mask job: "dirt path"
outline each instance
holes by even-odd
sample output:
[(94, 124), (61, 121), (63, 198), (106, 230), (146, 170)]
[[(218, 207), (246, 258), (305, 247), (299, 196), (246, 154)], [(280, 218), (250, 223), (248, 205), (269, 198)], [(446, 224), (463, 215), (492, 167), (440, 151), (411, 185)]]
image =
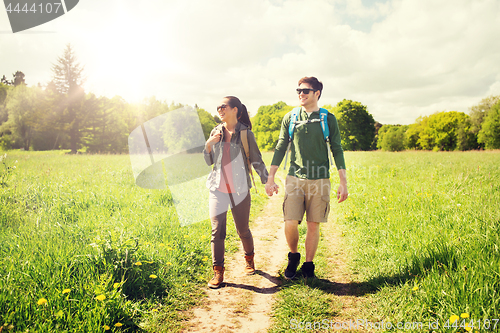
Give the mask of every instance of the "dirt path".
[[(347, 264), (348, 255), (343, 245), (344, 241), (342, 236), (345, 231), (339, 228), (335, 221), (335, 216), (331, 216), (328, 223), (322, 228), (323, 232), (328, 236), (328, 240), (324, 239), (323, 241), (328, 241), (329, 256), (327, 256), (327, 260), (331, 269), (328, 278), (332, 285), (330, 290), (342, 304), (342, 309), (339, 315), (333, 319), (341, 328), (344, 323), (348, 327), (347, 323), (355, 322), (359, 319), (364, 319), (363, 309), (365, 309), (369, 306), (370, 302), (366, 288), (363, 284), (357, 283)], [(355, 330), (343, 329), (342, 332), (373, 332), (359, 327)]]
[[(288, 251), (284, 234), (282, 219), (283, 190), (278, 194), (270, 198), (264, 209), (251, 225), (255, 248), (256, 275), (250, 276), (245, 276), (243, 271), (244, 265), (244, 254), (240, 246), (240, 250), (232, 256), (226, 256), (225, 265), (224, 286), (218, 289), (213, 290), (206, 288), (207, 297), (204, 301), (202, 306), (194, 309), (192, 319), (187, 323), (186, 328), (183, 332), (266, 332), (271, 325), (270, 314), (274, 300), (274, 295), (279, 289), (278, 271), (286, 264), (286, 258)], [(329, 222), (322, 227), (323, 233), (328, 236), (322, 240), (328, 244), (329, 255), (327, 259), (332, 269), (327, 280), (332, 281), (331, 290), (343, 305), (340, 316), (333, 319), (340, 323), (358, 319), (361, 303), (366, 302), (367, 298), (361, 295), (360, 286), (354, 282), (346, 263), (346, 254), (343, 248), (342, 231), (335, 224), (335, 214), (333, 209)], [(281, 183), (280, 190), (285, 187)]]
[(244, 276), (244, 254), (241, 248), (234, 256), (226, 256), (225, 261), (226, 268), (224, 278), (225, 285), (219, 289), (211, 290), (207, 288), (206, 292), (208, 296), (202, 307), (194, 309), (194, 316), (187, 326), (186, 332), (266, 332), (271, 323), (269, 315), (273, 301), (273, 296), (278, 290), (279, 281), (278, 272), (285, 260), (288, 251), (284, 235), (282, 219), (282, 205), (283, 195), (279, 194), (270, 198), (264, 209), (251, 225), (251, 230), (254, 238), (256, 275)]

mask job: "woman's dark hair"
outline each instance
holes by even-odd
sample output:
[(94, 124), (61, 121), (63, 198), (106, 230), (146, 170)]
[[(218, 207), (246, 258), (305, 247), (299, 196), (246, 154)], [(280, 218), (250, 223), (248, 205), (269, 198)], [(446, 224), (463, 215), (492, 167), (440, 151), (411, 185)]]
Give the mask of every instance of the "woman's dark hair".
[(231, 96), (227, 96), (224, 98), (228, 99), (228, 103), (231, 108), (237, 107), (238, 111), (237, 113), (237, 117), (238, 121), (244, 124), (249, 127), (250, 130), (252, 126), (246, 106), (243, 104), (241, 102), (237, 97)]

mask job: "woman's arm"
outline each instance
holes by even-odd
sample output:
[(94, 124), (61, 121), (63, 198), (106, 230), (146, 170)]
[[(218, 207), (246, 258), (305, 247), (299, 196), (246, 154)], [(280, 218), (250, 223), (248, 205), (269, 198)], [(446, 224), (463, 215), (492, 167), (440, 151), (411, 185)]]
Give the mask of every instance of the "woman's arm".
[(211, 165), (214, 164), (213, 157), (212, 148), (214, 144), (220, 141), (222, 137), (222, 133), (221, 131), (217, 131), (213, 129), (210, 135), (210, 136), (206, 142), (204, 152), (204, 157), (207, 164), (207, 165)]
[(253, 167), (256, 171), (259, 176), (260, 176), (262, 184), (266, 184), (268, 179), (268, 171), (262, 159), (262, 157), (256, 141), (254, 133), (250, 130), (248, 130), (248, 137), (250, 161)]

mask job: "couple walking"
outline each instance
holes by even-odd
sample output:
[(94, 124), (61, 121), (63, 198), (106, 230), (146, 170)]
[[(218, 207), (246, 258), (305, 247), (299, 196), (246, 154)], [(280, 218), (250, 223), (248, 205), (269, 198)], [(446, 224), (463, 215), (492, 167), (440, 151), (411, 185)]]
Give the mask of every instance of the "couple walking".
[(283, 206), (286, 239), (290, 250), (288, 254), (288, 264), (284, 273), (285, 279), (295, 279), (302, 255), (298, 251), (299, 236), (298, 227), (306, 213), (307, 229), (305, 244), (305, 260), (301, 268), (302, 274), (305, 278), (314, 278), (314, 265), (313, 260), (318, 246), (320, 231), (320, 223), (327, 222), (330, 205), (329, 148), (333, 156), (339, 174), (340, 185), (337, 191), (337, 198), (339, 203), (348, 198), (345, 163), (337, 121), (334, 115), (317, 106), (324, 85), (314, 77), (305, 77), (299, 80), (297, 90), (300, 106), (285, 115), (282, 122), (280, 135), (268, 173), (257, 145), (247, 110), (238, 98), (231, 96), (225, 97), (217, 108), (222, 123), (213, 129), (205, 145), (204, 156), (208, 165), (215, 165), (207, 180), (207, 186), (210, 190), (209, 207), (212, 228), (211, 245), (214, 276), (208, 283), (209, 288), (219, 288), (223, 282), (227, 208), (231, 209), (237, 232), (242, 242), (245, 255), (245, 273), (249, 275), (255, 273), (253, 239), (249, 226), (251, 175), (253, 166), (265, 187), (267, 195), (271, 196), (280, 189), (273, 179), (290, 146), (290, 165), (285, 185), (285, 194)]

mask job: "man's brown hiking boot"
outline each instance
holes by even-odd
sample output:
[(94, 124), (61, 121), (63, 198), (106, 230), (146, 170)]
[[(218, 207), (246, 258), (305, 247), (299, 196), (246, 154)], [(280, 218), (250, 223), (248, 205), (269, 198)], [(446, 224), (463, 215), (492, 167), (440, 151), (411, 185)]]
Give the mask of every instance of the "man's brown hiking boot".
[(255, 273), (254, 256), (255, 255), (251, 255), (249, 256), (245, 256), (246, 265), (244, 270), (246, 275), (252, 275)]
[(225, 269), (223, 266), (213, 266), (214, 274), (213, 278), (208, 282), (208, 287), (214, 289), (219, 288), (221, 285), (223, 281), (223, 277)]

